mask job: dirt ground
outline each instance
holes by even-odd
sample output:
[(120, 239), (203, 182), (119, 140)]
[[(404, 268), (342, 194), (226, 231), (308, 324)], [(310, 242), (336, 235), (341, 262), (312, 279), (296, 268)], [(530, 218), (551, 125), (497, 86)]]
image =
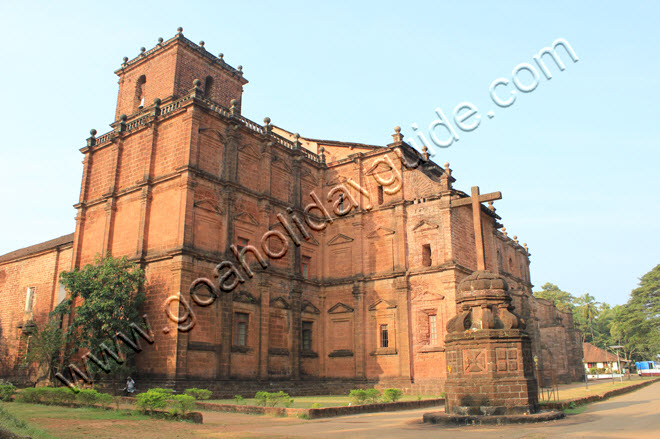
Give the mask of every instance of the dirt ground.
[(204, 425), (154, 420), (89, 420), (44, 416), (35, 411), (28, 420), (58, 438), (161, 438), (165, 439), (182, 438), (387, 438), (417, 439), (426, 437), (468, 439), (510, 438), (533, 439), (558, 438), (632, 438), (660, 436), (660, 382), (631, 393), (590, 405), (583, 413), (569, 416), (563, 420), (540, 424), (497, 427), (471, 427), (451, 428), (421, 424), (421, 417), (428, 409), (358, 415), (336, 418), (309, 421), (292, 418), (282, 418), (252, 415), (204, 412)]

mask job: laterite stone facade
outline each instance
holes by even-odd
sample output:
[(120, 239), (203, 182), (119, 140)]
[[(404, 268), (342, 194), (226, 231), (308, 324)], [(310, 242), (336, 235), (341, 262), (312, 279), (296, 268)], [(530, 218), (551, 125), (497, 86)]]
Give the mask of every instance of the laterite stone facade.
[[(408, 391), (435, 393), (443, 391), (447, 377), (446, 325), (457, 313), (457, 285), (477, 269), (474, 214), (469, 195), (453, 187), (455, 180), (449, 165), (439, 166), (407, 144), (397, 129), (390, 144), (378, 146), (301, 137), (265, 121), (263, 126), (241, 116), (241, 96), (246, 82), (241, 68), (234, 68), (179, 33), (120, 66), (116, 117), (110, 132), (97, 136), (95, 130), (83, 149), (83, 174), (74, 234), (63, 240), (0, 257), (2, 376), (27, 376), (17, 361), (29, 336), (24, 325), (40, 325), (58, 301), (57, 273), (92, 262), (98, 253), (127, 256), (145, 268), (148, 281), (145, 309), (156, 341), (137, 356), (138, 380), (166, 385), (212, 387), (219, 395), (282, 388), (294, 393), (339, 392), (365, 384), (400, 387)], [(547, 303), (532, 299), (528, 249), (507, 235), (493, 206), (478, 205), (486, 269), (506, 279), (514, 308), (526, 322), (531, 348), (548, 371), (551, 364), (564, 381), (580, 377), (581, 345), (569, 317)], [(191, 298), (191, 284), (201, 277), (213, 280), (217, 299), (202, 287)], [(27, 288), (36, 286), (33, 312), (25, 313)], [(236, 272), (242, 278), (229, 293), (219, 287), (237, 280)], [(222, 261), (232, 263), (214, 272)], [(200, 307), (200, 298), (213, 303)]]

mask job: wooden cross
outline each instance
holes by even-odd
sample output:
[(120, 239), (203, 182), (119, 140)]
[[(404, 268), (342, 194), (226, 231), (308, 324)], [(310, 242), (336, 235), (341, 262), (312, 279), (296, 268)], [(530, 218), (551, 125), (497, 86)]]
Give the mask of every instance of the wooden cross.
[(471, 197), (463, 198), (456, 200), (451, 200), (451, 207), (454, 207), (466, 205), (472, 205), (473, 218), (477, 259), (477, 269), (480, 271), (485, 270), (485, 252), (482, 227), (481, 214), (481, 203), (491, 201), (502, 199), (502, 195), (500, 191), (487, 194), (480, 195), (479, 186), (471, 187)]

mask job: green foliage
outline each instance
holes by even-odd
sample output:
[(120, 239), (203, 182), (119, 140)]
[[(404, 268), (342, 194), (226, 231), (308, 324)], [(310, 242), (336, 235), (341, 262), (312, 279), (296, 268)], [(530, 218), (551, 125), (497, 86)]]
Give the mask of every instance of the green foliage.
[(367, 389), (366, 392), (367, 396), (367, 400), (373, 404), (378, 403), (381, 397), (381, 391), (377, 389)]
[(354, 389), (350, 391), (349, 396), (351, 400), (352, 403), (359, 404), (364, 404), (367, 399), (367, 394), (366, 390), (360, 389)]
[(52, 388), (46, 387), (40, 388), (27, 388), (18, 394), (17, 398), (19, 402), (30, 403), (54, 405), (70, 405), (76, 401), (76, 393), (67, 387)]
[(8, 382), (0, 382), (0, 401), (7, 402), (12, 401), (12, 397), (16, 392), (16, 387), (12, 384)]
[(395, 402), (399, 400), (403, 395), (403, 394), (402, 390), (394, 388), (389, 388), (384, 390), (384, 392), (383, 397), (385, 402)]
[(180, 395), (174, 395), (170, 401), (171, 405), (170, 413), (174, 415), (185, 415), (189, 412), (196, 408), (196, 401), (195, 397), (185, 394)]
[(290, 408), (293, 404), (294, 403), (294, 399), (290, 398), (288, 399), (286, 399), (283, 403), (286, 408)]
[(212, 393), (211, 391), (206, 389), (190, 388), (191, 389), (186, 389), (184, 393), (191, 396), (197, 400), (207, 400), (211, 397)]
[[(115, 335), (119, 332), (127, 335), (131, 334), (130, 324), (142, 322), (138, 309), (145, 299), (142, 289), (145, 279), (144, 272), (126, 258), (101, 257), (97, 256), (94, 265), (87, 265), (81, 269), (76, 268), (70, 272), (61, 272), (60, 281), (70, 293), (68, 298), (55, 308), (54, 314), (70, 314), (74, 303), (79, 304), (65, 335), (66, 347), (65, 360), (80, 349), (88, 349), (97, 356), (102, 343), (113, 347)], [(111, 370), (117, 371), (118, 365), (114, 360), (108, 360)], [(121, 373), (126, 372), (121, 368)], [(132, 352), (127, 353), (132, 356)]]
[(541, 287), (541, 291), (537, 291), (533, 293), (535, 297), (552, 301), (556, 307), (564, 311), (571, 312), (573, 308), (574, 297), (570, 293), (560, 290), (559, 287), (551, 283), (546, 283)]
[(363, 404), (367, 402), (372, 403), (378, 403), (381, 396), (380, 390), (376, 389), (366, 389), (368, 390), (360, 389), (354, 389), (350, 391), (349, 396), (352, 403), (359, 404)]
[(446, 394), (446, 392), (442, 391), (444, 392), (441, 392), (440, 396), (441, 398), (445, 398)]
[(256, 393), (255, 398), (257, 405), (262, 406), (274, 407), (281, 403), (284, 405), (293, 403), (288, 394), (281, 391), (274, 393), (262, 391)]
[(321, 404), (319, 403), (313, 403), (311, 406), (311, 408), (316, 409), (321, 408)]
[(150, 411), (152, 412), (159, 409), (165, 408), (167, 405), (167, 394), (156, 390), (163, 390), (161, 389), (151, 389), (144, 393), (138, 394), (136, 398), (136, 404), (140, 410), (146, 412)]
[(173, 389), (161, 388), (153, 388), (149, 389), (150, 392), (159, 393), (165, 395), (166, 397), (171, 395), (175, 392), (174, 391)]
[(235, 395), (234, 398), (236, 404), (239, 405), (243, 405), (245, 404), (244, 399), (241, 395)]
[(81, 389), (76, 395), (76, 402), (86, 407), (90, 407), (97, 403), (99, 398), (99, 394), (96, 390), (90, 389)]
[(97, 403), (101, 405), (102, 407), (106, 408), (110, 408), (110, 407), (114, 400), (114, 398), (112, 395), (104, 393), (99, 393), (97, 399)]
[(26, 364), (36, 363), (47, 372), (45, 378), (51, 378), (51, 372), (56, 365), (61, 351), (63, 347), (63, 334), (57, 317), (51, 317), (41, 328), (37, 328), (31, 336), (25, 356), (23, 360)]
[(307, 420), (311, 419), (309, 415), (310, 414), (304, 413), (300, 413), (296, 416), (300, 419), (304, 419)]

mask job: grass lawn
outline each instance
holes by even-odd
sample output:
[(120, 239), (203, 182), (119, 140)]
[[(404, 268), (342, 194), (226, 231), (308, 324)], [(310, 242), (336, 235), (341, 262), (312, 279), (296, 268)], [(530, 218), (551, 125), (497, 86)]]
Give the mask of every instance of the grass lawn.
[[(290, 408), (311, 408), (314, 403), (318, 403), (322, 407), (335, 407), (348, 406), (351, 401), (348, 395), (323, 395), (319, 396), (305, 396), (291, 397), (294, 401)], [(421, 398), (421, 400), (442, 398), (440, 396), (428, 395), (405, 395), (398, 401), (415, 401)], [(203, 402), (208, 402), (220, 404), (236, 404), (235, 399), (220, 399), (218, 400), (209, 400)], [(249, 398), (245, 398), (242, 403), (244, 405), (257, 405), (255, 399)]]
[(642, 378), (632, 374), (630, 381), (625, 376), (622, 383), (618, 377), (613, 384), (612, 380), (590, 381), (586, 390), (584, 383), (581, 384), (575, 383), (569, 386), (560, 386), (558, 394), (558, 401), (565, 401), (579, 398), (587, 396), (602, 394), (608, 391), (637, 384), (646, 381), (648, 381), (652, 378)]

